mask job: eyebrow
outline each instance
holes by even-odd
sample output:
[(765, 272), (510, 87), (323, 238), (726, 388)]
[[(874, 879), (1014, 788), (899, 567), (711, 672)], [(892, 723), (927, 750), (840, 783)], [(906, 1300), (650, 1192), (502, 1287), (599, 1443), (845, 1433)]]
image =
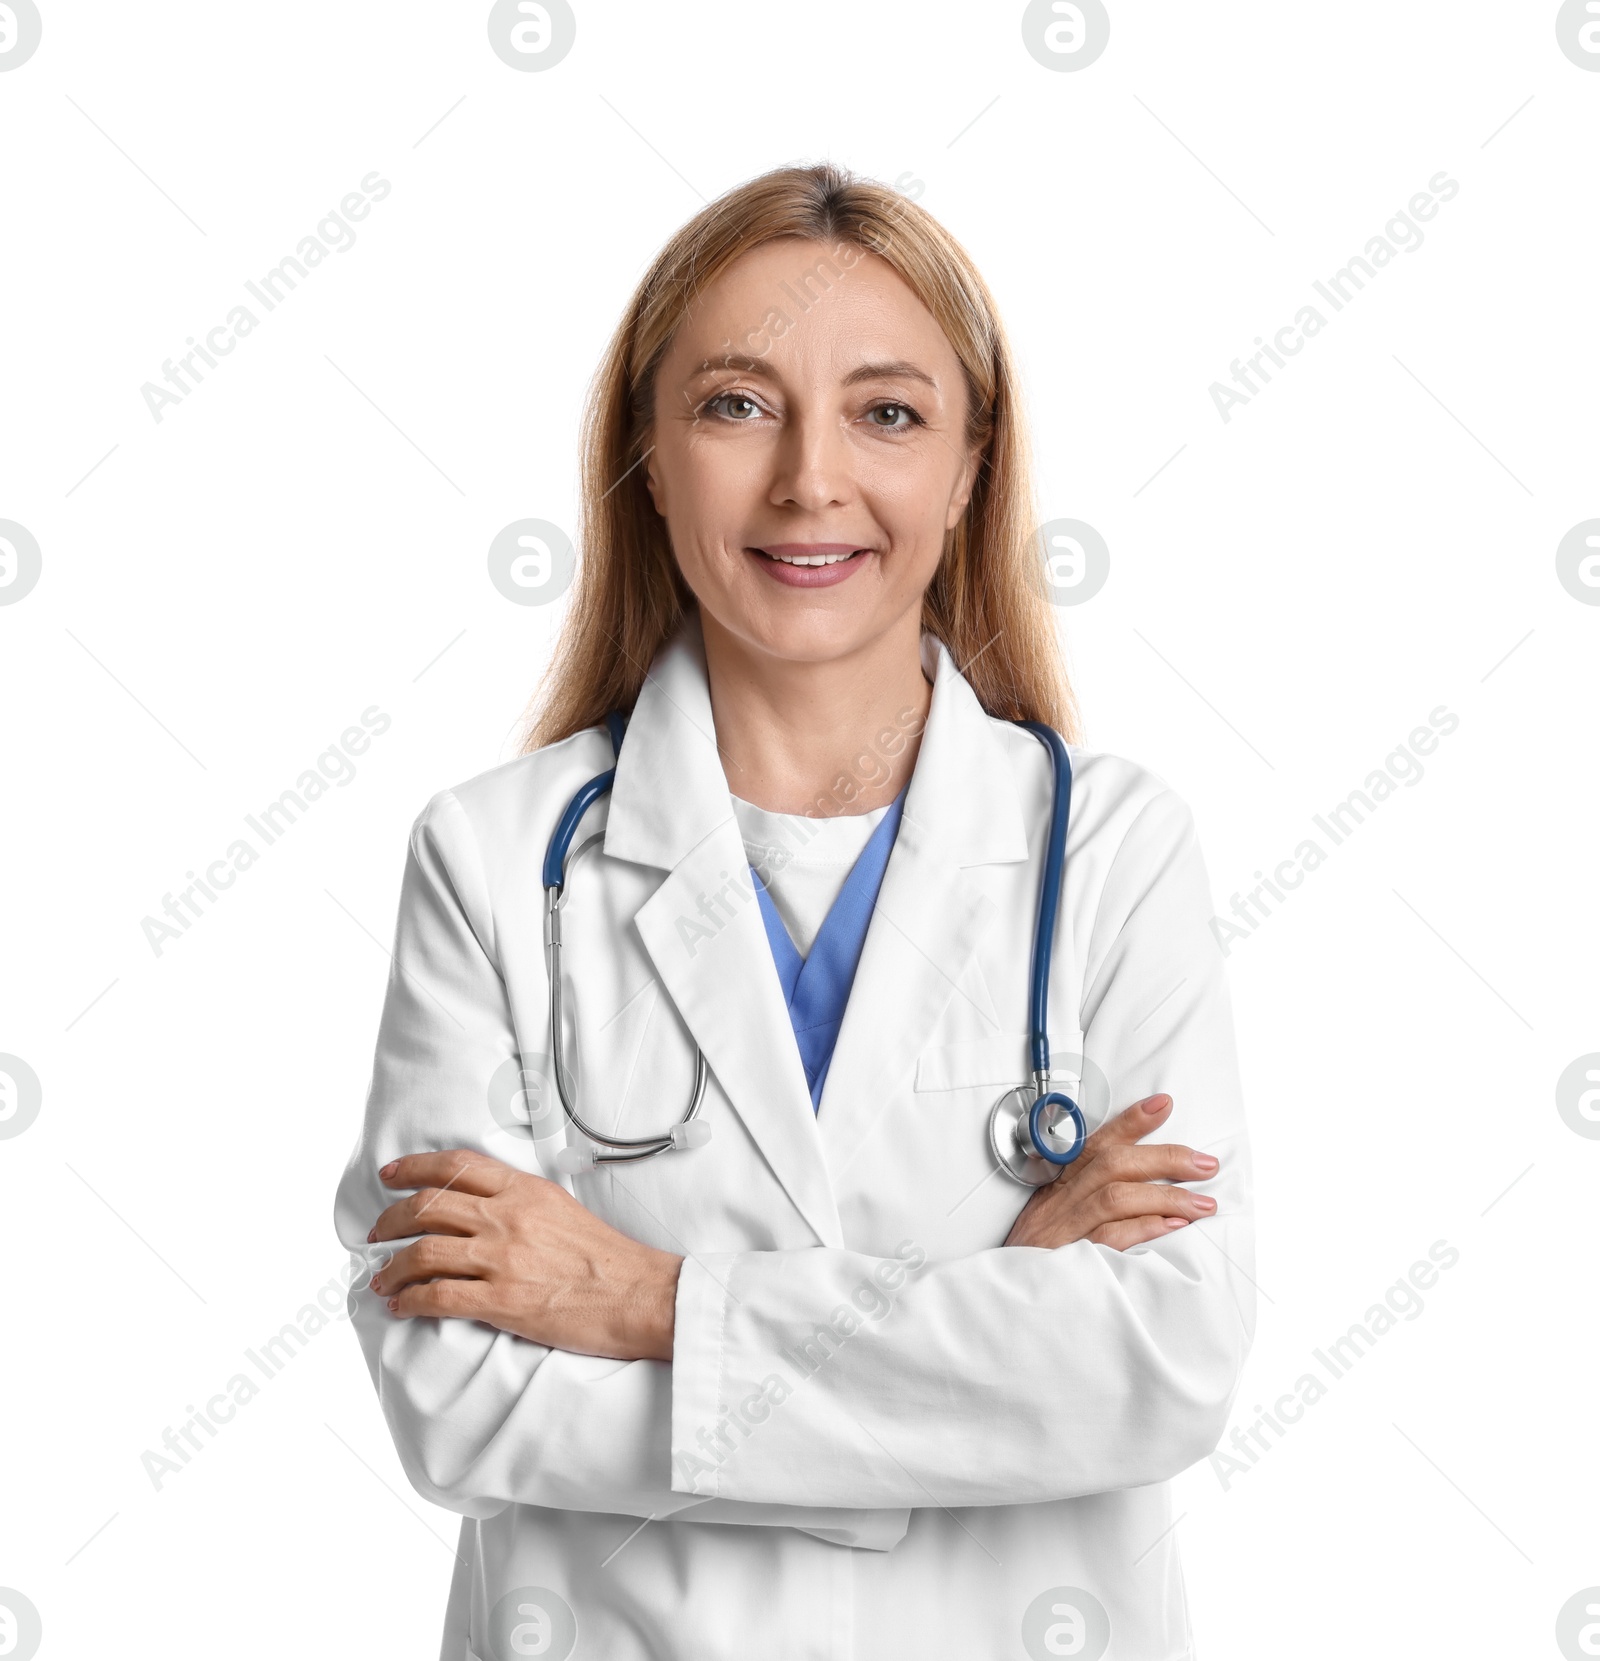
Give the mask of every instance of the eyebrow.
[(773, 373), (763, 360), (743, 354), (729, 353), (719, 358), (703, 360), (693, 371), (694, 375), (723, 371), (735, 371), (758, 374), (771, 378)]
[(844, 384), (850, 385), (867, 380), (883, 378), (901, 378), (917, 380), (937, 389), (937, 384), (931, 376), (914, 364), (904, 360), (892, 360), (864, 364), (846, 376)]
[[(845, 376), (843, 384), (848, 386), (869, 380), (884, 378), (901, 378), (917, 380), (937, 389), (937, 383), (932, 376), (911, 362), (904, 360), (886, 360), (862, 364)], [(730, 353), (720, 358), (703, 360), (694, 371), (696, 375), (720, 371), (733, 371), (775, 378), (774, 373), (764, 360), (744, 354)]]

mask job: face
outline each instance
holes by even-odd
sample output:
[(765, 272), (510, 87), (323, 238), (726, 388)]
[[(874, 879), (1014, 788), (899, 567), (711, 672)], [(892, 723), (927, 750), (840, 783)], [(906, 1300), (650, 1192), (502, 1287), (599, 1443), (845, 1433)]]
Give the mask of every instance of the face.
[(748, 652), (800, 663), (843, 659), (891, 636), (920, 634), (921, 598), (970, 496), (978, 458), (966, 445), (967, 390), (959, 361), (934, 317), (884, 261), (858, 247), (785, 239), (745, 254), (702, 295), (675, 335), (658, 370), (647, 482), (686, 582), (698, 600), (708, 641), (716, 631)]

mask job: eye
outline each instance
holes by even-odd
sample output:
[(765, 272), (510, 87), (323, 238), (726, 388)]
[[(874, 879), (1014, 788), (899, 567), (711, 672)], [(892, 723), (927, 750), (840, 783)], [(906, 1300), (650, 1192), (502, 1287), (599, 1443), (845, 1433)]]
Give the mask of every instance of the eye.
[[(909, 405), (888, 402), (875, 405), (868, 413), (869, 424), (878, 425), (882, 430), (901, 431), (923, 424), (922, 419)], [(877, 420), (873, 418), (886, 414), (888, 420)]]
[(725, 392), (708, 399), (702, 406), (702, 410), (710, 411), (733, 423), (746, 423), (762, 413), (761, 407), (750, 395), (734, 392)]

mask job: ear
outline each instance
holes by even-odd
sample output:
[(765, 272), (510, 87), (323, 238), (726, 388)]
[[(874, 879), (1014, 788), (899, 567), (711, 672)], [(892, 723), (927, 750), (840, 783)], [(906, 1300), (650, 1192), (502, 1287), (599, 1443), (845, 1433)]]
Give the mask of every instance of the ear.
[(645, 465), (645, 481), (653, 504), (659, 516), (665, 517), (665, 494), (664, 485), (658, 475), (653, 437), (653, 433), (647, 432), (644, 436), (647, 453)]
[(958, 477), (947, 515), (946, 530), (953, 530), (967, 509), (975, 484), (982, 458), (982, 446), (969, 450), (961, 473)]

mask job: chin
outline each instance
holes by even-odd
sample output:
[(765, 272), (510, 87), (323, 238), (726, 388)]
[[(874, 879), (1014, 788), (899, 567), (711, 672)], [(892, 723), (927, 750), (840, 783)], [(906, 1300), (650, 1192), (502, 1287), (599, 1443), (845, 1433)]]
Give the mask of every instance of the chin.
[(709, 613), (722, 631), (733, 636), (750, 648), (785, 661), (797, 663), (833, 661), (863, 648), (880, 632), (857, 610), (802, 602), (746, 609), (709, 608), (701, 602), (702, 617)]

